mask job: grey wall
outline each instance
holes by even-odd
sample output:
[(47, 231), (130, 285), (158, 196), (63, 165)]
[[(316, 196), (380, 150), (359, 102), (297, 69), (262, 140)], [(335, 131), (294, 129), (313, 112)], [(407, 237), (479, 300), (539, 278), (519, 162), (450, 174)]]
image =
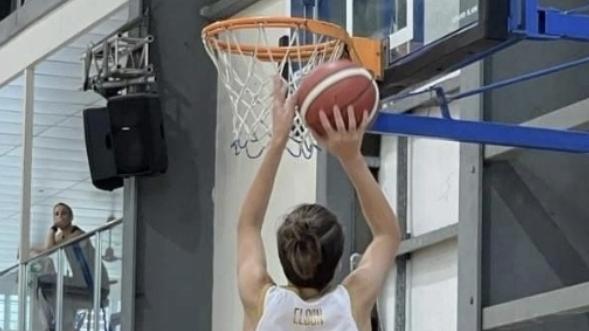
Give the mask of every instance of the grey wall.
[[(580, 283), (589, 281), (589, 231), (587, 198), (589, 194), (589, 183), (585, 179), (589, 163), (589, 156), (527, 150), (522, 150), (509, 155), (508, 160), (486, 160), (483, 176), (483, 276), (482, 280), (483, 306), (488, 306)], [(490, 93), (485, 98), (485, 118), (497, 121), (522, 122), (558, 109), (589, 97), (589, 66), (581, 66), (576, 68)], [(485, 75), (487, 83), (580, 58), (589, 55), (589, 44), (573, 42), (524, 42), (498, 54), (486, 62)], [(579, 330), (589, 328), (589, 315), (575, 315), (546, 324), (525, 327), (520, 330)], [(564, 8), (571, 8), (585, 1), (543, 1)]]
[(213, 247), (213, 209), (212, 192), (214, 181), (216, 110), (216, 73), (203, 48), (200, 39), (200, 31), (206, 22), (199, 17), (199, 8), (213, 1), (191, 0), (144, 0), (145, 5), (151, 9), (150, 33), (156, 36), (152, 54), (157, 70), (164, 117), (169, 160), (168, 174), (160, 177), (138, 180), (137, 271), (137, 285), (135, 330), (211, 330)]

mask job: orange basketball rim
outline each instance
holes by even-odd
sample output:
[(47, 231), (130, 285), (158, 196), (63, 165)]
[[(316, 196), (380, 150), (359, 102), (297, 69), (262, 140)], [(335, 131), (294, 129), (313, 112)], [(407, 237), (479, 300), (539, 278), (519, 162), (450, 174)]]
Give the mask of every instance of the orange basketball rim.
[[(382, 78), (384, 71), (384, 67), (382, 63), (383, 46), (381, 41), (367, 38), (350, 36), (343, 28), (336, 24), (318, 20), (295, 17), (261, 16), (257, 17), (246, 17), (236, 18), (215, 22), (205, 27), (202, 31), (202, 37), (203, 41), (219, 50), (235, 55), (253, 56), (262, 61), (278, 62), (286, 57), (298, 60), (307, 60), (318, 52), (332, 53), (337, 51), (337, 42), (344, 42), (347, 50), (346, 55), (353, 61), (371, 71), (376, 79)], [(244, 43), (233, 40), (226, 41), (221, 39), (219, 34), (230, 31), (261, 29), (267, 29), (271, 28), (276, 29), (282, 28), (303, 31), (330, 37), (330, 40), (316, 43), (280, 46), (270, 46), (262, 44)]]
[[(281, 75), (287, 85), (289, 95), (297, 90), (303, 78), (323, 63), (331, 62), (343, 58), (348, 58), (369, 70), (376, 79), (382, 78), (384, 70), (381, 59), (382, 43), (376, 40), (352, 37), (341, 27), (332, 23), (310, 19), (291, 17), (245, 17), (230, 19), (213, 23), (202, 29), (202, 38), (205, 49), (216, 67), (219, 75), (219, 81), (225, 88), (231, 107), (219, 107), (220, 111), (231, 109), (233, 134), (231, 146), (237, 154), (245, 153), (249, 158), (256, 158), (261, 155), (271, 137), (272, 78)], [(311, 158), (318, 147), (304, 122), (297, 112), (286, 149), (295, 157)]]

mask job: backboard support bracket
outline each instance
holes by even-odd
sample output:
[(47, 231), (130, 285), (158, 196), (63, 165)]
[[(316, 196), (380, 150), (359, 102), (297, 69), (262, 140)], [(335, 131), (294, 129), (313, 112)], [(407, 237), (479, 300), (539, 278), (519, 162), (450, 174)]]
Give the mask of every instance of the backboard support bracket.
[(577, 9), (567, 10), (562, 10), (552, 7), (546, 8), (540, 7), (538, 0), (512, 0), (511, 8), (512, 12), (510, 26), (512, 33), (526, 39), (547, 40), (562, 39), (584, 41), (589, 41), (589, 15), (581, 13), (584, 12), (589, 12), (589, 7), (584, 6)]
[(353, 60), (360, 64), (371, 72), (376, 80), (381, 81), (384, 77), (385, 65), (384, 61), (386, 52), (386, 43), (380, 40), (361, 37), (352, 37), (351, 39), (354, 50), (350, 54)]
[[(588, 63), (589, 58), (585, 58), (488, 85), (476, 90), (464, 92), (454, 97), (447, 97), (442, 89), (434, 87), (424, 91), (384, 99), (382, 103), (394, 104), (395, 100), (409, 96), (424, 93), (435, 93), (442, 112), (442, 118), (436, 118), (386, 112), (379, 113), (370, 131), (374, 133), (419, 136), (474, 143), (576, 153), (589, 153), (589, 133), (581, 131), (530, 127), (521, 125), (479, 121), (454, 120), (450, 115), (448, 104), (455, 100), (517, 83)], [(512, 37), (483, 54), (488, 56), (520, 40), (558, 40), (562, 39), (582, 41), (589, 41), (589, 15), (581, 14), (579, 9), (565, 11), (553, 8), (541, 8), (537, 0), (511, 0), (510, 7), (509, 29)], [(462, 63), (462, 67), (474, 61), (467, 60)], [(589, 11), (589, 6), (584, 6), (582, 11)]]
[(488, 122), (470, 121), (441, 118), (426, 117), (404, 114), (399, 114), (384, 112), (380, 112), (370, 130), (371, 133), (389, 134), (393, 133), (399, 135), (419, 136), (470, 143), (487, 144), (555, 151), (577, 153), (589, 153), (589, 133), (571, 130), (562, 130), (528, 127), (512, 124), (503, 124)]

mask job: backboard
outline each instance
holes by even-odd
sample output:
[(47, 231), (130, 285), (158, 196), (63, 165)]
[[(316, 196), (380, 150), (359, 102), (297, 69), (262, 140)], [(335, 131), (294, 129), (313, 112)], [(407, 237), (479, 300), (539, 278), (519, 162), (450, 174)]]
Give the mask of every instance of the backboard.
[(352, 35), (382, 39), (385, 43), (385, 76), (381, 86), (381, 93), (383, 97), (396, 93), (404, 89), (426, 81), (436, 76), (460, 67), (483, 56), (487, 51), (503, 44), (509, 37), (508, 22), (510, 1), (506, 0), (350, 0), (340, 1), (318, 0), (292, 0), (291, 15), (296, 16), (318, 17), (344, 26)]

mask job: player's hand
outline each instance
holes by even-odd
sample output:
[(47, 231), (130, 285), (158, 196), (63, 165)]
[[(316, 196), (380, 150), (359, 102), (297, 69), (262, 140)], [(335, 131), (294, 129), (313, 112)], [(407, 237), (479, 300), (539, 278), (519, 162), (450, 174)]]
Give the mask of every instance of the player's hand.
[(320, 137), (315, 131), (313, 134), (318, 143), (325, 148), (342, 162), (356, 158), (361, 157), (361, 153), (360, 149), (362, 144), (363, 137), (369, 123), (368, 111), (363, 111), (363, 117), (360, 123), (357, 123), (353, 106), (349, 106), (346, 111), (348, 115), (348, 125), (347, 130), (340, 109), (335, 105), (333, 109), (335, 127), (334, 127), (323, 110), (321, 110), (319, 116), (326, 135)]
[(279, 75), (274, 78), (273, 100), (272, 111), (272, 143), (284, 146), (288, 140), (289, 135), (292, 127), (295, 111), (296, 93), (294, 93), (287, 98), (286, 99), (287, 89), (287, 85)]

